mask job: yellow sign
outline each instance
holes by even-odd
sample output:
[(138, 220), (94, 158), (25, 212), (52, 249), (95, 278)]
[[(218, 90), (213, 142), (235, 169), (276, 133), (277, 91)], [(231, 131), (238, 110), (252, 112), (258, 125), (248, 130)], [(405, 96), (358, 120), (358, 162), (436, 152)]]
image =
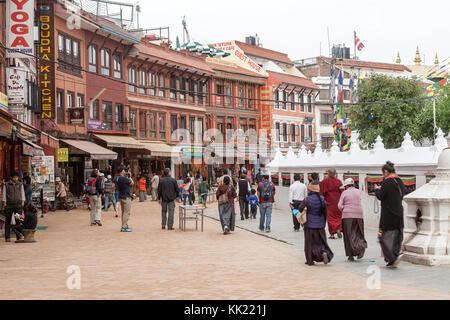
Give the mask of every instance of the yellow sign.
[(59, 148), (58, 151), (58, 162), (68, 162), (69, 157), (69, 153), (68, 148)]
[(1, 92), (0, 93), (0, 108), (4, 109), (4, 110), (8, 111), (8, 96)]

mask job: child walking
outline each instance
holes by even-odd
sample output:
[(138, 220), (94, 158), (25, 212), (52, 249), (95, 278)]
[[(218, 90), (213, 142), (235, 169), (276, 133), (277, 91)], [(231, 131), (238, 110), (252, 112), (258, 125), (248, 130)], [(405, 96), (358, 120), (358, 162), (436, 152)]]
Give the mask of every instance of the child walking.
[(251, 210), (250, 214), (250, 218), (252, 219), (256, 219), (257, 209), (259, 205), (258, 197), (256, 195), (256, 190), (254, 189), (251, 190), (251, 194), (248, 198), (247, 196), (247, 201), (249, 202)]

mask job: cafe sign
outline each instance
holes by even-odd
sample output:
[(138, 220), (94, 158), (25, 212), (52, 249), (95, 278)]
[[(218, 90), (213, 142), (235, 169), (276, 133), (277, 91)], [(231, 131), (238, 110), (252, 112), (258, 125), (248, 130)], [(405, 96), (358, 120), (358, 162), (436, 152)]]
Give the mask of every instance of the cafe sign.
[(26, 74), (25, 70), (17, 68), (6, 68), (7, 87), (8, 101), (9, 104), (19, 104), (23, 105), (25, 102), (25, 82)]

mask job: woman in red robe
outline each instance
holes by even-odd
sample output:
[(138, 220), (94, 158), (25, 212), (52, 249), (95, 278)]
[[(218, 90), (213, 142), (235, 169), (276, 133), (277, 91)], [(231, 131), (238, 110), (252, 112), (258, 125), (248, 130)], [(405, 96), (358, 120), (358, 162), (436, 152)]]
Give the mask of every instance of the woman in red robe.
[(343, 185), (341, 181), (336, 178), (336, 169), (328, 169), (328, 177), (323, 180), (320, 184), (320, 191), (326, 201), (327, 207), (327, 219), (328, 227), (330, 235), (330, 239), (335, 239), (335, 234), (337, 234), (339, 238), (342, 238), (342, 212), (338, 208), (338, 204), (342, 191), (341, 186)]

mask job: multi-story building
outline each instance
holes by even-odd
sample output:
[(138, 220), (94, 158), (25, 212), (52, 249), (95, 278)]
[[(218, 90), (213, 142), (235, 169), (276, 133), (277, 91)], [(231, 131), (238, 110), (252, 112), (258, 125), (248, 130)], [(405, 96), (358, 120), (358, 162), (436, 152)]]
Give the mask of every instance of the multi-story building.
[(232, 53), (225, 60), (238, 62), (240, 66), (252, 71), (261, 73), (267, 76), (266, 86), (262, 101), (266, 108), (262, 107), (262, 116), (267, 121), (261, 121), (261, 129), (273, 130), (274, 136), (270, 137), (271, 141), (279, 145), (282, 152), (287, 152), (290, 146), (296, 151), (304, 144), (308, 149), (315, 143), (315, 126), (314, 122), (315, 112), (315, 99), (320, 89), (313, 82), (302, 74), (295, 66), (293, 61), (284, 53), (263, 48), (255, 43), (255, 45), (238, 41), (213, 44), (217, 48)]
[[(313, 83), (319, 87), (320, 93), (317, 98), (317, 103), (315, 111), (315, 140), (320, 141), (324, 150), (330, 149), (334, 139), (333, 130), (333, 108), (331, 103), (330, 90), (330, 67), (331, 59), (327, 57), (315, 57), (313, 58), (296, 60), (295, 65), (303, 74), (311, 79)], [(413, 75), (408, 67), (398, 64), (372, 62), (349, 59), (337, 59), (335, 64), (337, 74), (342, 70), (343, 74), (343, 89), (344, 105), (356, 100), (351, 98), (350, 83), (351, 76), (354, 78), (355, 89), (359, 80), (369, 76), (373, 73), (382, 74), (397, 77), (412, 77)], [(337, 96), (337, 79), (336, 81), (336, 98)]]

